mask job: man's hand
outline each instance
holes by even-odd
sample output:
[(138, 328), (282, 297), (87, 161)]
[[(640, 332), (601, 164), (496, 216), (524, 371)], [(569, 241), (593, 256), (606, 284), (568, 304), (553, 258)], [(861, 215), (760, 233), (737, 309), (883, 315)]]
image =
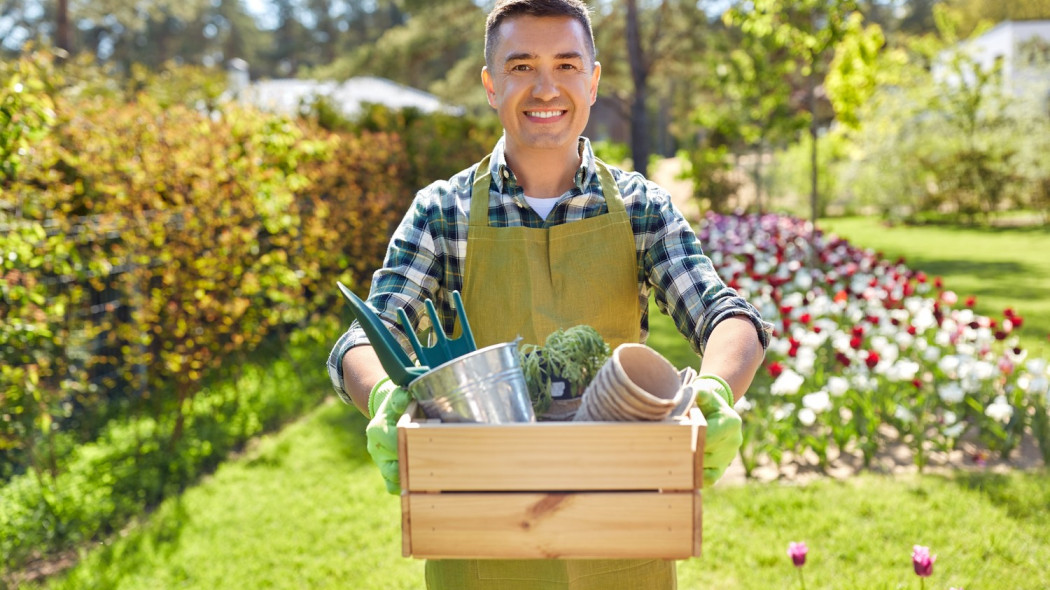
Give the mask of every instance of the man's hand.
[(713, 486), (721, 477), (738, 452), (743, 441), (741, 417), (732, 407), (733, 394), (727, 383), (718, 376), (706, 374), (696, 378), (693, 382), (697, 390), (697, 404), (707, 422), (704, 452), (703, 487)]
[(397, 495), (400, 491), (397, 433), (396, 423), (412, 398), (408, 392), (384, 378), (375, 385), (370, 393), (368, 403), (371, 419), (366, 429), (367, 449), (380, 471), (389, 493)]

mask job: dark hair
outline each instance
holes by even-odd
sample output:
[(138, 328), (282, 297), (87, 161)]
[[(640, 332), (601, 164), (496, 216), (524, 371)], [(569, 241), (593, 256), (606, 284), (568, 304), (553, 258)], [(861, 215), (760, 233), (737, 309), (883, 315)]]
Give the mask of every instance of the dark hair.
[(567, 16), (575, 19), (583, 26), (589, 40), (590, 58), (592, 62), (596, 55), (594, 43), (589, 10), (586, 4), (581, 0), (500, 0), (488, 15), (486, 26), (485, 59), (487, 65), (492, 66), (493, 53), (499, 40), (499, 26), (504, 20), (522, 15), (538, 17)]

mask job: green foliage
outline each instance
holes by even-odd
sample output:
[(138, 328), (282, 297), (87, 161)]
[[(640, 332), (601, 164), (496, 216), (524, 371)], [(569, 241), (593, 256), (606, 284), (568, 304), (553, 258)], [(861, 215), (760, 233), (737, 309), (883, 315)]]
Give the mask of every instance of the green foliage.
[[(988, 221), (993, 213), (1011, 207), (1043, 208), (1046, 201), (1045, 179), (1050, 177), (1050, 160), (1046, 156), (1048, 122), (1040, 91), (1011, 95), (1000, 63), (986, 68), (956, 44), (955, 22), (946, 10), (936, 10), (938, 32), (883, 54), (875, 63), (877, 89), (857, 111), (858, 125), (846, 131), (848, 162), (837, 171), (842, 186), (850, 187), (846, 195), (859, 207), (870, 207), (890, 218), (920, 219), (945, 216), (956, 222)], [(1034, 63), (1033, 68), (1048, 68), (1050, 63)]]
[[(803, 204), (806, 200), (803, 196), (809, 194), (811, 187), (811, 157), (812, 141), (808, 135), (802, 135), (798, 143), (777, 154), (776, 165), (771, 174), (771, 192), (795, 198), (784, 199), (781, 209), (800, 215), (806, 210)], [(846, 156), (848, 145), (837, 131), (825, 135), (818, 143), (817, 157), (818, 173), (818, 192), (817, 210), (820, 215), (825, 215), (831, 205), (840, 205), (848, 209), (854, 205), (846, 200), (839, 201), (837, 196), (842, 194), (839, 177), (834, 172), (836, 167)]]
[(828, 95), (838, 120), (851, 127), (857, 127), (859, 123), (856, 112), (871, 96), (875, 92), (877, 81), (877, 70), (873, 67), (885, 40), (879, 25), (863, 26), (862, 18), (859, 13), (853, 13), (847, 19), (846, 32), (838, 45), (825, 82)]
[[(248, 439), (274, 429), (318, 403), (319, 399), (306, 393), (328, 389), (324, 372), (310, 371), (305, 378), (299, 367), (309, 365), (324, 354), (327, 341), (311, 341), (284, 351), (280, 360), (273, 361), (274, 350), (264, 350), (242, 364), (230, 378), (218, 381), (206, 387), (186, 405), (184, 435), (172, 449), (162, 442), (174, 426), (176, 412), (171, 399), (157, 416), (143, 415), (109, 423), (96, 440), (77, 446), (74, 453), (65, 458), (62, 472), (49, 482), (28, 473), (14, 477), (0, 491), (0, 550), (5, 556), (5, 567), (17, 568), (24, 560), (117, 532), (128, 521), (166, 497), (179, 493), (201, 474), (212, 470), (230, 453), (241, 448)], [(329, 321), (324, 329), (329, 337), (340, 327)]]
[[(770, 0), (758, 0), (733, 7), (722, 16), (726, 24), (740, 29), (761, 59), (751, 62), (772, 75), (754, 76), (751, 68), (734, 68), (734, 86), (743, 88), (751, 100), (746, 104), (761, 104), (766, 112), (748, 113), (739, 127), (743, 136), (751, 135), (763, 140), (775, 129), (798, 129), (807, 123), (810, 131), (810, 205), (811, 217), (817, 217), (828, 198), (820, 185), (820, 166), (814, 163), (820, 128), (827, 128), (837, 116), (849, 124), (856, 124), (854, 110), (871, 90), (862, 90), (869, 86), (870, 70), (868, 66), (882, 41), (881, 32), (877, 24), (865, 27), (854, 0), (809, 0), (787, 3)], [(768, 86), (777, 80), (777, 72), (793, 89), (789, 95)], [(818, 87), (823, 85), (831, 94), (830, 109), (825, 98), (818, 96)], [(793, 119), (784, 117), (784, 112), (789, 105), (796, 111)], [(759, 164), (765, 146), (759, 141)], [(761, 178), (761, 170), (755, 169), (755, 179)], [(747, 59), (738, 59), (738, 64), (747, 65)]]
[(615, 166), (621, 166), (630, 160), (630, 149), (628, 145), (624, 143), (607, 140), (597, 140), (591, 142), (592, 148), (596, 157), (609, 164)]
[(524, 345), (519, 352), (523, 371), (534, 409), (538, 415), (550, 408), (552, 396), (551, 387), (553, 379), (562, 379), (568, 382), (571, 397), (579, 397), (611, 354), (609, 347), (598, 332), (589, 326), (582, 325), (552, 332), (542, 345)]
[(704, 147), (680, 152), (679, 157), (689, 164), (682, 169), (682, 176), (691, 180), (693, 184), (693, 197), (701, 201), (703, 210), (718, 212), (724, 212), (729, 198), (737, 192), (740, 183), (731, 176), (733, 165), (728, 146), (723, 145), (715, 147)]
[[(327, 130), (310, 121), (276, 117), (219, 100), (217, 80), (198, 68), (171, 68), (155, 75), (141, 69), (115, 84), (89, 63), (70, 64), (70, 83), (53, 71), (46, 55), (31, 54), (0, 69), (0, 98), (16, 116), (0, 120), (6, 168), (0, 180), (0, 296), (0, 479), (34, 479), (40, 499), (26, 518), (47, 522), (47, 536), (9, 542), (13, 562), (106, 532), (135, 512), (128, 506), (115, 506), (90, 517), (65, 512), (68, 488), (124, 503), (119, 489), (129, 461), (139, 469), (157, 452), (173, 463), (150, 474), (159, 481), (136, 505), (150, 505), (215, 464), (201, 445), (226, 448), (235, 443), (202, 432), (200, 389), (217, 377), (230, 376), (264, 342), (277, 357), (312, 338), (329, 339), (332, 314), (342, 303), (332, 285), (337, 279), (362, 289), (381, 262), (391, 232), (415, 193), (425, 183), (452, 175), (467, 159), (488, 152), (497, 133), (456, 117), (386, 112), (361, 125)], [(120, 455), (83, 466), (76, 445), (93, 441), (113, 417), (137, 425), (135, 447), (117, 445)], [(81, 469), (105, 484), (97, 490)], [(305, 407), (293, 404), (284, 416)]]

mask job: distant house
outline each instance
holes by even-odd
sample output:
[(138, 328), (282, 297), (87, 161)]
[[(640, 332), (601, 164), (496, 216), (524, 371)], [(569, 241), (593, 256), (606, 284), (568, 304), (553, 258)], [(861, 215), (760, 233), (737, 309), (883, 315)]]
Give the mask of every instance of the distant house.
[(414, 108), (426, 113), (441, 112), (461, 116), (465, 110), (461, 107), (447, 105), (434, 95), (384, 78), (365, 76), (350, 78), (343, 82), (303, 79), (273, 79), (250, 82), (246, 63), (241, 60), (232, 60), (228, 67), (231, 91), (238, 100), (252, 104), (265, 110), (285, 114), (298, 114), (319, 98), (324, 98), (349, 118), (359, 113), (363, 104), (380, 104), (393, 109)]
[(1025, 21), (1003, 21), (981, 35), (960, 44), (958, 48), (986, 70), (1000, 64), (1004, 90), (1015, 96), (1029, 95), (1050, 99), (1050, 20), (1029, 20)]

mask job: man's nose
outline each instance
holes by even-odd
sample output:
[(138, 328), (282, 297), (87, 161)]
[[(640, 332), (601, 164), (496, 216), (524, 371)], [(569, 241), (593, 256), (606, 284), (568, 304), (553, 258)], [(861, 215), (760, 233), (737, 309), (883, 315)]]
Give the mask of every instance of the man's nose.
[(532, 91), (532, 96), (537, 99), (547, 101), (557, 98), (559, 91), (552, 72), (539, 71), (534, 80)]

